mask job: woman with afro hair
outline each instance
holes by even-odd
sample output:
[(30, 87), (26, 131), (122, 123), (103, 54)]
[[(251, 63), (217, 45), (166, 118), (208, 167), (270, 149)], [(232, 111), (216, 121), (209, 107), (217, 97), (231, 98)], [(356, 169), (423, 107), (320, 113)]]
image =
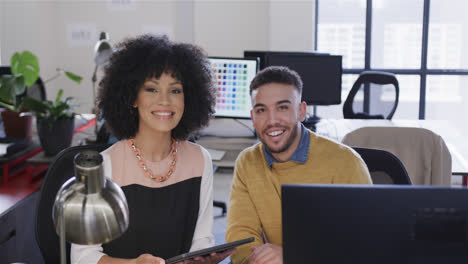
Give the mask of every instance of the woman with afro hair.
[[(175, 43), (162, 36), (143, 35), (135, 38), (128, 39), (119, 44), (105, 69), (98, 93), (98, 106), (107, 129), (119, 141), (103, 152), (105, 176), (117, 183), (123, 190), (127, 199), (130, 214), (128, 230), (120, 237), (108, 243), (99, 245), (72, 245), (71, 254), (71, 262), (80, 264), (131, 263), (163, 263), (165, 259), (187, 252), (209, 247), (214, 245), (214, 238), (212, 234), (213, 214), (213, 194), (212, 190), (213, 176), (211, 157), (203, 147), (187, 141), (192, 134), (207, 124), (213, 112), (214, 102), (214, 95), (210, 65), (203, 51), (192, 44)], [(198, 257), (183, 263), (218, 263), (233, 252), (233, 250), (205, 257)]]

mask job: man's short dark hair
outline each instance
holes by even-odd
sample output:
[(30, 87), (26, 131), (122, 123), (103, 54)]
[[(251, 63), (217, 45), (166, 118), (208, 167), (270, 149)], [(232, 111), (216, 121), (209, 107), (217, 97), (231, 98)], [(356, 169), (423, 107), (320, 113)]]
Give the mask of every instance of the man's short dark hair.
[(262, 70), (255, 76), (250, 85), (250, 96), (254, 90), (263, 85), (271, 83), (278, 83), (290, 85), (293, 85), (301, 96), (302, 94), (302, 90), (303, 84), (301, 78), (297, 72), (286, 67), (282, 66), (271, 66)]
[(138, 110), (133, 107), (139, 90), (146, 80), (153, 77), (158, 78), (164, 73), (171, 73), (173, 77), (182, 83), (184, 96), (184, 112), (179, 123), (172, 131), (172, 137), (179, 139), (186, 139), (192, 134), (207, 124), (214, 111), (214, 105), (215, 101), (210, 64), (203, 50), (195, 45), (171, 42), (166, 36), (143, 35), (139, 37), (127, 39), (117, 46), (117, 50), (112, 56), (105, 70), (105, 74), (101, 82), (98, 97), (98, 105), (108, 130), (119, 140), (135, 137), (139, 127), (139, 119)]

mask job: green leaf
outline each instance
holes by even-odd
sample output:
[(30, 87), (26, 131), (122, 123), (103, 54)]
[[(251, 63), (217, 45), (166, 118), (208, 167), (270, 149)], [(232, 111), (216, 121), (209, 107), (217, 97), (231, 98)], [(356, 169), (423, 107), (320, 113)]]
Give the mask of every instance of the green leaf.
[(67, 71), (65, 71), (65, 75), (72, 80), (79, 84), (79, 82), (80, 84), (83, 78), (82, 77)]
[(26, 81), (24, 77), (25, 76), (20, 75), (15, 77), (14, 80), (11, 80), (12, 86), (13, 87), (12, 96), (17, 97), (15, 96), (20, 95), (24, 93), (26, 89)]
[(45, 101), (40, 101), (36, 99), (29, 97), (25, 97), (22, 103), (22, 105), (24, 108), (34, 112), (39, 113), (46, 114), (48, 110), (48, 107)]
[(0, 76), (0, 100), (1, 100), (5, 103), (12, 104), (15, 108), (16, 100), (16, 96), (24, 93), (25, 89), (26, 89), (25, 84), (25, 80), (23, 76), (21, 75), (17, 76), (9, 75), (2, 75), (4, 76)]
[(60, 89), (57, 94), (56, 99), (53, 101), (47, 100), (41, 101), (33, 98), (27, 97), (23, 100), (23, 107), (30, 110), (35, 113), (36, 117), (41, 120), (44, 120), (48, 122), (54, 122), (60, 119), (67, 119), (71, 118), (76, 114), (71, 111), (71, 107), (69, 102), (73, 97), (68, 97), (64, 100), (61, 100), (63, 93), (63, 89)]
[(32, 52), (28, 51), (24, 51), (21, 53), (16, 52), (11, 58), (11, 70), (14, 75), (23, 75), (25, 80), (26, 86), (30, 86), (35, 83), (39, 76), (40, 69), (38, 59)]
[(11, 86), (11, 78), (14, 78), (14, 76), (8, 75), (2, 75), (4, 76), (0, 76), (0, 97), (3, 102), (4, 100), (4, 103), (12, 103), (14, 99), (15, 98), (11, 96), (12, 90), (14, 90), (14, 87)]
[(61, 99), (61, 97), (63, 93), (63, 89), (60, 89), (57, 94), (54, 105), (57, 106), (59, 103)]
[(0, 107), (3, 107), (9, 109), (11, 111), (16, 111), (15, 107), (9, 104), (3, 103), (5, 102), (0, 101)]
[(17, 75), (17, 74), (21, 74), (18, 69), (19, 68), (19, 64), (21, 60), (20, 58), (21, 56), (19, 52), (15, 52), (10, 59), (10, 65), (12, 74)]

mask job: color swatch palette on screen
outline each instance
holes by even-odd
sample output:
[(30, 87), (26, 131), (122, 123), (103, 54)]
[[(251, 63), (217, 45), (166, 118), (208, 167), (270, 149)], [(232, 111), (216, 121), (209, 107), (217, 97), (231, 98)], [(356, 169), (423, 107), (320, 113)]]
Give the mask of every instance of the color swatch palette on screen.
[(241, 59), (217, 58), (209, 58), (211, 63), (213, 76), (216, 89), (216, 99), (215, 116), (223, 117), (244, 118), (250, 118), (251, 102), (249, 92), (249, 86), (257, 71), (257, 60)]

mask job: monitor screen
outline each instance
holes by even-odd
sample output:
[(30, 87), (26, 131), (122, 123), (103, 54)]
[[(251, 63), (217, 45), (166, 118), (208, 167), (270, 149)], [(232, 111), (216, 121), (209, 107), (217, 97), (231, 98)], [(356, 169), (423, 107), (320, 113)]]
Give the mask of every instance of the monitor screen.
[(285, 66), (297, 72), (301, 77), (303, 84), (302, 100), (309, 105), (332, 105), (341, 103), (342, 75), (342, 56), (338, 55), (331, 55), (323, 53), (307, 52), (284, 52), (262, 51), (244, 51), (244, 56), (260, 58), (261, 69), (271, 66)]
[(445, 263), (468, 263), (468, 189), (428, 186), (390, 185), (282, 185), (283, 256), (285, 264), (298, 263), (327, 263), (331, 264), (352, 263), (370, 264), (379, 263), (422, 263), (426, 264)]
[(215, 117), (242, 118), (250, 118), (251, 102), (249, 91), (250, 83), (255, 76), (258, 70), (258, 58), (231, 58), (209, 57), (211, 64), (214, 78), (214, 82), (216, 89), (216, 96)]

